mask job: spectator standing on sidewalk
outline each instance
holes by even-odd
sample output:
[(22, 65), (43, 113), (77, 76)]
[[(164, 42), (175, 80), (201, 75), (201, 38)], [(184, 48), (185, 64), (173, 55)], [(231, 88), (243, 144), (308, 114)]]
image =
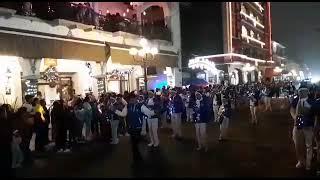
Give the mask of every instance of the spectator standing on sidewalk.
[(8, 104), (3, 104), (5, 105), (0, 106), (0, 152), (0, 160), (1, 158), (0, 164), (1, 174), (0, 172), (0, 177), (7, 178), (13, 177), (13, 173), (11, 168), (12, 166), (12, 154), (11, 150), (12, 134), (12, 125), (10, 120), (11, 118), (11, 112)]
[(85, 140), (87, 141), (91, 141), (92, 135), (91, 127), (92, 119), (92, 108), (89, 102), (90, 102), (90, 98), (87, 96), (86, 96), (83, 103), (84, 113), (84, 117), (85, 133)]

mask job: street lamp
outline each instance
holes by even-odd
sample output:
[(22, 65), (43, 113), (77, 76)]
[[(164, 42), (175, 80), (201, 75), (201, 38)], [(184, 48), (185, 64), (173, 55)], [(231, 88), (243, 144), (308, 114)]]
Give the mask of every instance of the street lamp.
[(274, 72), (279, 73), (280, 73), (284, 70), (283, 69), (278, 67), (277, 65), (274, 69)]
[[(140, 45), (143, 47), (140, 49), (134, 48), (130, 48), (129, 53), (129, 54), (133, 56), (133, 57), (135, 61), (137, 60), (136, 56), (137, 57), (141, 59), (137, 61), (141, 61), (143, 62), (144, 76), (144, 82), (145, 90), (147, 90), (147, 80), (148, 82), (147, 75), (147, 61), (153, 60), (158, 53), (159, 52), (157, 48), (156, 47), (152, 47), (150, 46), (148, 41), (144, 38), (143, 37), (140, 41)], [(149, 59), (150, 58), (152, 59)]]
[(254, 70), (255, 68), (255, 66), (252, 66), (248, 63), (246, 63), (244, 67), (241, 69), (246, 72), (250, 72)]

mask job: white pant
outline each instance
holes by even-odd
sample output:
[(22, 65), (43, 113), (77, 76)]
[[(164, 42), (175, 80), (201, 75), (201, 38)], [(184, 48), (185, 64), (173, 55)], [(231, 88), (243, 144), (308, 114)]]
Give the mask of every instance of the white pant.
[(143, 135), (143, 136), (147, 134), (146, 130), (147, 122), (147, 118), (145, 117), (143, 117), (142, 128), (141, 135)]
[(220, 125), (220, 138), (225, 138), (227, 134), (227, 132), (229, 125), (229, 118), (228, 118), (224, 116), (224, 118), (221, 124)]
[(206, 123), (195, 123), (196, 134), (196, 138), (198, 145), (198, 147), (207, 147), (207, 143), (206, 138), (207, 137), (206, 130)]
[(253, 123), (257, 123), (256, 111), (257, 107), (255, 106), (250, 105), (251, 118), (252, 122)]
[(119, 141), (117, 132), (119, 124), (119, 120), (112, 120), (111, 122), (110, 120), (111, 128), (112, 142), (114, 143), (118, 143)]
[(186, 108), (187, 122), (192, 121), (193, 109), (191, 108)]
[(269, 110), (268, 109), (271, 111), (272, 111), (271, 104), (271, 97), (265, 96), (265, 110)]
[(149, 119), (148, 117), (148, 121), (147, 119), (148, 123), (149, 132), (150, 140), (152, 142), (149, 142), (155, 146), (159, 145), (159, 141), (158, 134), (157, 129), (158, 131), (158, 120), (157, 118)]
[(166, 111), (162, 113), (161, 116), (161, 126), (162, 128), (167, 127), (168, 127), (167, 120), (167, 111)]
[(180, 136), (182, 136), (181, 127), (181, 114), (183, 113), (172, 113), (171, 119), (172, 129), (173, 131), (173, 135), (178, 136), (182, 137)]
[[(299, 130), (298, 130), (296, 126), (293, 129), (293, 138), (292, 136), (295, 146), (296, 154), (298, 161), (306, 165), (307, 168), (310, 168), (311, 166), (312, 157), (313, 153), (312, 145), (313, 139), (313, 127), (306, 127)], [(305, 156), (303, 153), (305, 149), (306, 147), (306, 159)]]
[(219, 106), (215, 106), (214, 104), (213, 108), (214, 114), (214, 120), (215, 118), (214, 122), (218, 122), (218, 116)]

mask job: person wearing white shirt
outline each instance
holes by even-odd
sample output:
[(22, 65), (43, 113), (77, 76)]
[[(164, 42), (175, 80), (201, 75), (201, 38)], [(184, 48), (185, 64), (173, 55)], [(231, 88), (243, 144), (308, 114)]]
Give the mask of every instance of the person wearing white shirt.
[[(122, 98), (118, 98), (117, 102), (112, 102), (108, 105), (110, 105), (111, 112), (112, 110), (114, 112), (114, 116), (113, 114), (110, 122), (111, 124), (111, 130), (112, 140), (111, 144), (118, 144), (119, 142), (118, 135), (119, 117), (126, 117), (127, 113), (127, 102)], [(113, 98), (112, 101), (115, 101)]]
[(151, 142), (147, 145), (150, 147), (158, 147), (159, 145), (159, 141), (158, 134), (157, 129), (158, 131), (158, 118), (155, 116), (156, 114), (152, 107), (154, 106), (154, 102), (152, 97), (151, 96), (148, 100), (147, 106), (143, 105), (142, 104), (141, 111), (142, 113), (148, 117), (147, 119), (149, 131), (150, 141)]

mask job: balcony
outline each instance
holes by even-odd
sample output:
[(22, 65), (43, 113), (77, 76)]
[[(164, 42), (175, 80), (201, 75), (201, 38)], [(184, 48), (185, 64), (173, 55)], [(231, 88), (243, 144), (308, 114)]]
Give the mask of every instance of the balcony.
[(39, 2), (33, 3), (31, 7), (30, 4), (25, 4), (25, 2), (0, 2), (0, 7), (15, 10), (17, 15), (30, 16), (36, 17), (43, 20), (52, 21), (58, 19), (62, 19), (79, 23), (92, 26), (95, 29), (102, 30), (108, 32), (116, 32), (120, 31), (137, 35), (142, 36), (150, 40), (154, 39), (163, 40), (171, 42), (171, 31), (166, 27), (162, 25), (157, 25), (157, 23), (142, 24), (134, 18), (130, 18), (124, 17), (119, 14), (113, 15), (110, 14), (104, 15), (99, 14), (93, 11), (93, 9), (68, 2)]

